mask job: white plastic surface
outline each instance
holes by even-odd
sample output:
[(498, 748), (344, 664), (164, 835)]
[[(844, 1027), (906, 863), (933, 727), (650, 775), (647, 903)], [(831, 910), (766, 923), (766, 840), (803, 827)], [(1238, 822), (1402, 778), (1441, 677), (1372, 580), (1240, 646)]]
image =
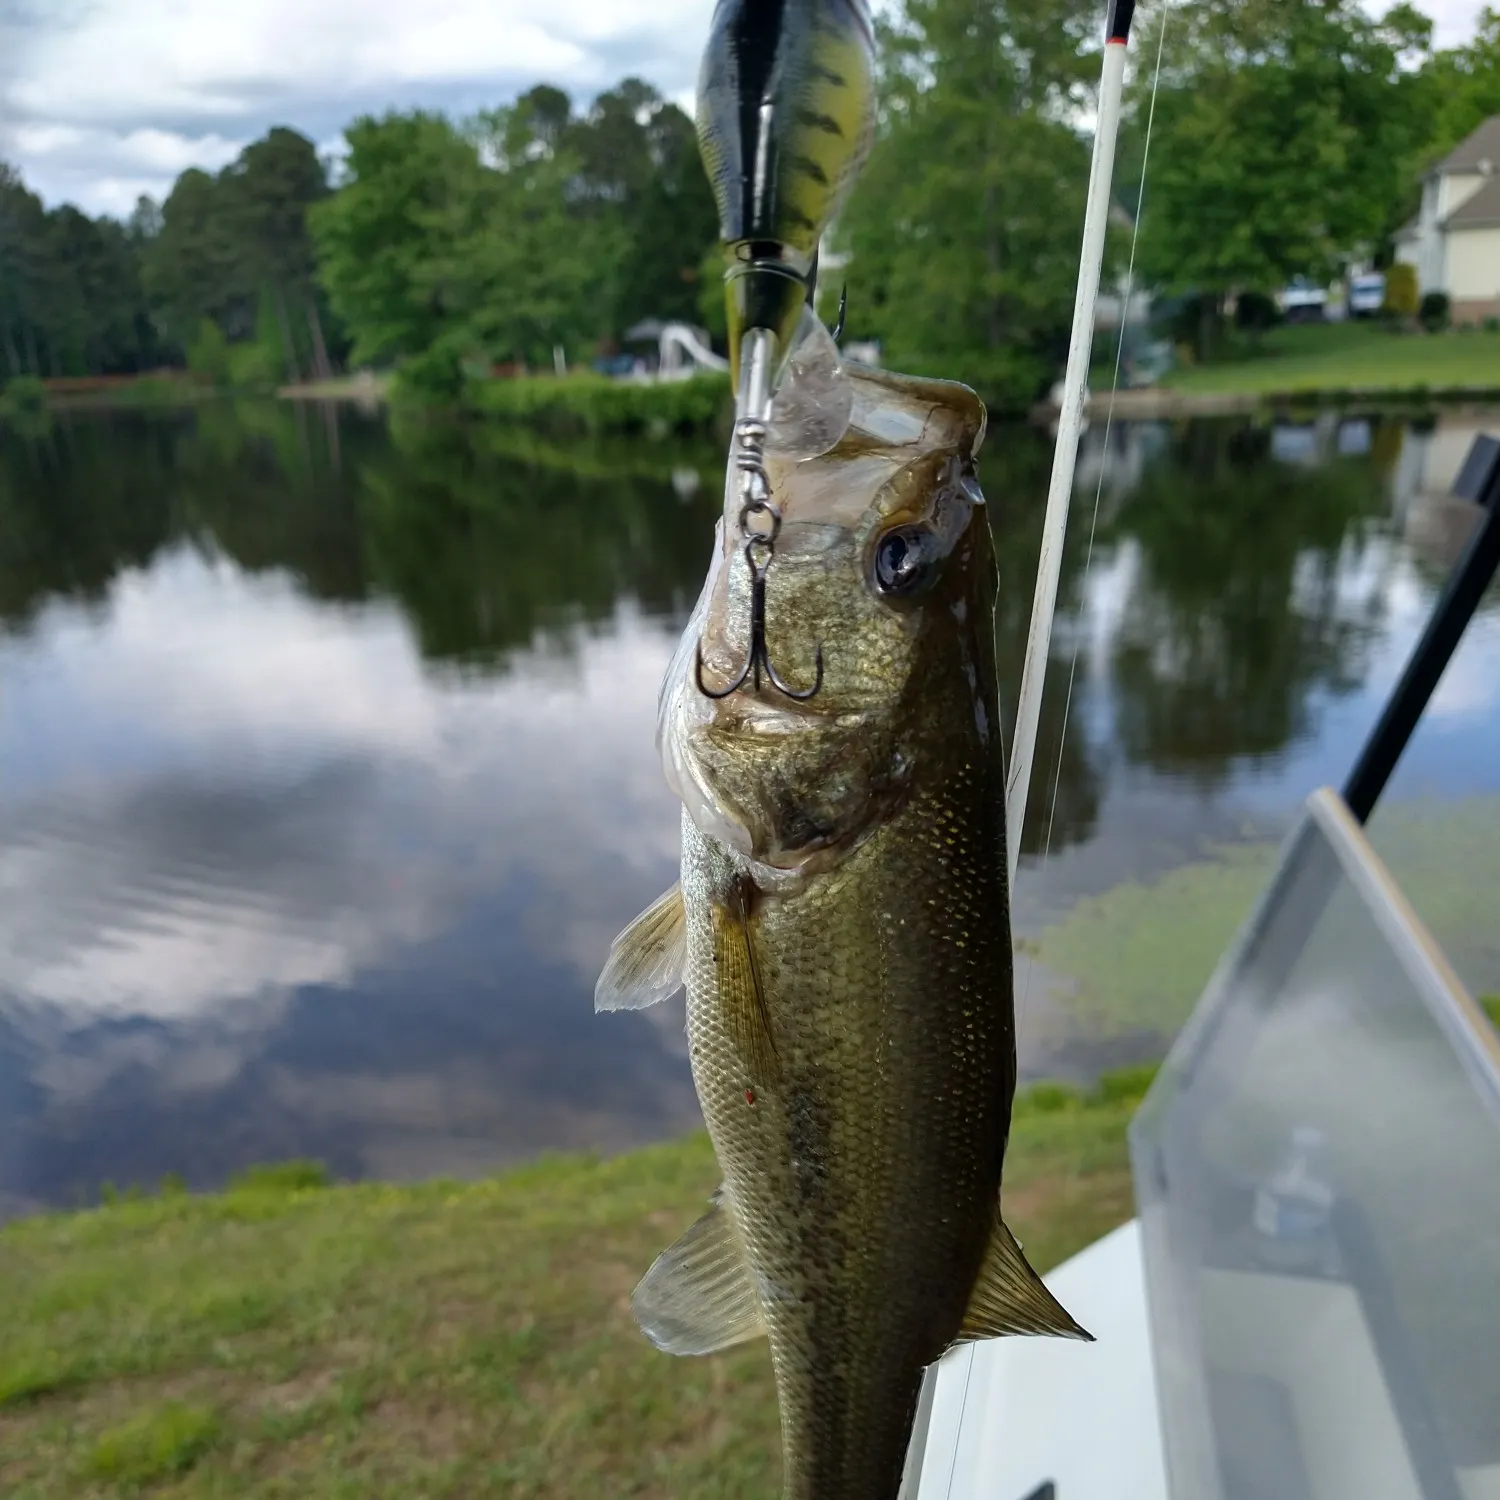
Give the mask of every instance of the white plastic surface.
[(1031, 1337), (995, 1339), (958, 1348), (941, 1362), (917, 1500), (1027, 1500), (1046, 1480), (1055, 1483), (1058, 1500), (1166, 1500), (1167, 1494), (1145, 1298), (1139, 1221), (1131, 1220), (1043, 1278), (1066, 1308), (1095, 1336), (1095, 1344)]

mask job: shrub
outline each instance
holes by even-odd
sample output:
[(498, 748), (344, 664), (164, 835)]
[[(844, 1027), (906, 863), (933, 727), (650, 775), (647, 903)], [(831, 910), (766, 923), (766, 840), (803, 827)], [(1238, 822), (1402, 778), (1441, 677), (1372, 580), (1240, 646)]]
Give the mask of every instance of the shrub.
[(1409, 319), (1417, 314), (1419, 305), (1419, 292), (1415, 266), (1399, 262), (1390, 266), (1385, 273), (1385, 288), (1381, 312), (1390, 318)]
[(1422, 297), (1420, 306), (1419, 319), (1425, 330), (1435, 332), (1447, 327), (1450, 320), (1450, 300), (1447, 294), (1442, 292), (1429, 292)]
[(1258, 333), (1268, 330), (1280, 321), (1280, 312), (1271, 296), (1259, 291), (1241, 292), (1236, 302), (1235, 319), (1236, 327), (1244, 331)]
[(545, 376), (521, 377), (477, 383), (468, 388), (472, 403), (485, 414), (544, 427), (582, 429), (590, 432), (674, 430), (712, 427), (731, 402), (730, 382), (726, 374), (699, 374), (683, 380), (643, 384), (582, 373), (563, 377)]
[(206, 317), (200, 321), (197, 333), (186, 351), (188, 369), (203, 382), (218, 387), (229, 385), (231, 378), (231, 360), (229, 343), (222, 330), (214, 320)]
[(295, 1159), (277, 1163), (253, 1165), (236, 1174), (231, 1180), (230, 1190), (236, 1192), (283, 1194), (324, 1188), (332, 1184), (330, 1175), (324, 1163), (305, 1159)]
[(0, 392), (0, 400), (6, 408), (19, 414), (35, 415), (45, 410), (47, 398), (46, 387), (41, 379), (32, 375), (19, 375), (11, 378)]
[(1102, 1075), (1098, 1082), (1096, 1092), (1101, 1100), (1112, 1103), (1138, 1103), (1144, 1099), (1151, 1087), (1158, 1071), (1158, 1064), (1151, 1063), (1113, 1070)]
[(270, 348), (258, 340), (238, 342), (229, 346), (228, 369), (228, 383), (236, 390), (264, 392), (275, 389), (279, 382), (282, 359), (278, 351)]
[(1014, 1109), (1019, 1114), (1064, 1112), (1081, 1108), (1084, 1101), (1079, 1091), (1065, 1083), (1050, 1081), (1040, 1081), (1017, 1093)]
[(397, 372), (393, 389), (394, 396), (420, 402), (445, 404), (456, 402), (465, 388), (464, 363), (465, 356), (451, 346), (440, 343), (427, 350), (403, 360)]

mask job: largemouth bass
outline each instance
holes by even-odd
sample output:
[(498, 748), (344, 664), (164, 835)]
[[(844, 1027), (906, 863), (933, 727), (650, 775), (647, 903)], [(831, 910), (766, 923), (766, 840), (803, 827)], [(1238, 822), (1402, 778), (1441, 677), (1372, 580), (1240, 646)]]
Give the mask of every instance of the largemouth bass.
[(768, 1333), (781, 1411), (786, 1500), (894, 1500), (924, 1369), (956, 1342), (1010, 1333), (1089, 1338), (1044, 1287), (1001, 1219), (1001, 1178), (1017, 1071), (1006, 860), (1004, 770), (992, 645), (994, 563), (974, 461), (986, 426), (982, 403), (965, 386), (849, 368), (850, 425), (826, 455), (796, 462), (769, 451), (768, 471), (783, 518), (767, 598), (766, 636), (788, 672), (807, 671), (817, 642), (827, 655), (822, 691), (804, 703), (767, 688), (712, 700), (695, 685), (694, 658), (701, 638), (705, 678), (730, 682), (747, 652), (748, 574), (722, 521), (712, 570), (662, 689), (658, 736), (667, 774), (683, 800), (681, 881), (618, 937), (596, 992), (601, 1009), (640, 1007), (687, 985), (691, 1069), (724, 1179), (709, 1212), (655, 1262), (633, 1297), (644, 1333), (665, 1351), (697, 1355)]
[(770, 329), (784, 358), (814, 276), (819, 238), (845, 200), (872, 146), (876, 116), (874, 28), (866, 0), (717, 0), (701, 67), (697, 99), (697, 127), (702, 158), (717, 201), (728, 269), (726, 291), (731, 375), (738, 389), (741, 337), (750, 328)]

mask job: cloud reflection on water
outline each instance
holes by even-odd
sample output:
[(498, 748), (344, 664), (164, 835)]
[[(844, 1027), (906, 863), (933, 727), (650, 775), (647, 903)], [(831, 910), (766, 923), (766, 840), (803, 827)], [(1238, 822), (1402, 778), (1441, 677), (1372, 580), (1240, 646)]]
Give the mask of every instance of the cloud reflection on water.
[[(84, 1108), (124, 1074), (150, 1072), (160, 1096), (214, 1092), (306, 1020), (310, 994), (358, 988), (371, 1012), (446, 1010), (436, 991), (488, 989), (492, 1007), (531, 1003), (507, 992), (507, 975), (564, 970), (548, 991), (561, 1029), (597, 1025), (587, 1002), (608, 944), (621, 925), (673, 878), (678, 826), (654, 753), (654, 694), (676, 633), (624, 604), (604, 629), (578, 630), (588, 647), (564, 658), (546, 647), (517, 653), (501, 677), (424, 668), (399, 612), (387, 602), (331, 609), (304, 598), (286, 575), (251, 576), (182, 547), (121, 578), (102, 609), (53, 604), (25, 637), (0, 643), (9, 730), (0, 739), (0, 993), (51, 1107)], [(487, 1060), (409, 1073), (387, 1051), (367, 1073), (277, 1061), (265, 1107), (317, 1118), (363, 1119), (383, 1161), (424, 1155), (400, 1122), (437, 1117), (411, 1101), (434, 1098), (453, 1135), (465, 1115), (485, 1115), (488, 1159), (566, 1141), (603, 1145), (638, 1128), (575, 1090), (528, 1089), (524, 1070)], [(665, 1024), (597, 1024), (599, 1045), (659, 1053), (686, 1079), (667, 1016)], [(487, 932), (482, 966), (441, 947), (466, 922)], [(36, 754), (38, 725), (55, 725), (61, 753)], [(496, 1112), (497, 1071), (508, 1078), (508, 1107)], [(415, 950), (426, 950), (428, 967), (400, 975)], [(444, 1013), (450, 1049), (462, 1020)]]

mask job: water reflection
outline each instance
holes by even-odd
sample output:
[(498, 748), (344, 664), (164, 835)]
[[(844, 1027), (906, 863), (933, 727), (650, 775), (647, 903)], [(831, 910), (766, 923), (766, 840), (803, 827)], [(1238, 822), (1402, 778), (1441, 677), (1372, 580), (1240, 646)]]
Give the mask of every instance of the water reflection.
[(1113, 645), (1117, 737), (1124, 755), (1164, 773), (1185, 775), (1201, 786), (1221, 784), (1238, 761), (1263, 761), (1309, 733), (1314, 691), (1338, 696), (1356, 690), (1368, 667), (1368, 652), (1381, 627), (1386, 577), (1365, 569), (1366, 523), (1386, 510), (1382, 465), (1323, 451), (1313, 469), (1299, 447), (1296, 463), (1277, 462), (1279, 428), (1218, 429), (1205, 424), (1189, 428), (1173, 446), (1171, 462), (1150, 465), (1111, 529), (1111, 539), (1132, 549), (1133, 577)]
[[(67, 418), (35, 434), (0, 434), (0, 1207), (92, 1195), (101, 1179), (148, 1180), (173, 1169), (204, 1185), (247, 1161), (314, 1153), (349, 1175), (472, 1171), (551, 1147), (614, 1148), (680, 1129), (696, 1118), (677, 1008), (595, 1019), (591, 986), (612, 935), (674, 877), (677, 819), (652, 748), (655, 691), (702, 574), (719, 485), (717, 446), (554, 444), (508, 428), (379, 421), (351, 410), (222, 404), (185, 416)], [(1340, 776), (1442, 578), (1409, 518), (1430, 503), (1442, 435), (1366, 418), (1321, 430), (1308, 461), (1278, 460), (1276, 430), (1239, 423), (1133, 424), (1089, 431), (1065, 565), (1016, 913), (1023, 931), (1088, 890), (1183, 860), (1207, 840), (1285, 816), (1315, 779)], [(999, 658), (1009, 706), (1019, 684), (1050, 457), (1045, 433), (996, 428), (981, 463), (1000, 563)], [(1470, 784), (1495, 784), (1473, 727), (1496, 719), (1500, 637), (1486, 620), (1457, 660), (1413, 759), (1418, 775), (1461, 765)], [(1028, 995), (1023, 1049), (1027, 1071), (1087, 1070), (1161, 1038), (1081, 1039), (1045, 994)], [(1086, 573), (1094, 497), (1100, 517)]]

